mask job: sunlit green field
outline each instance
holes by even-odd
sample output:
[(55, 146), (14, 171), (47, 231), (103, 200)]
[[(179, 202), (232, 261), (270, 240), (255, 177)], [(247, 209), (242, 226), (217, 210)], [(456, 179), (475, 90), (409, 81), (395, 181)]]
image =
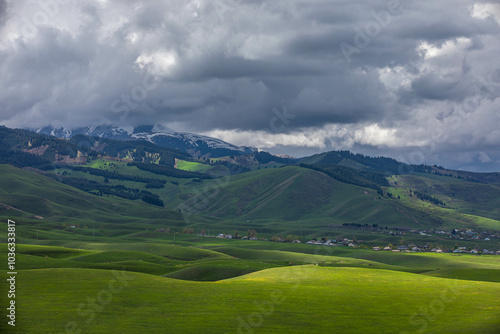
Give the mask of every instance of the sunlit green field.
[(500, 303), (498, 299), (500, 288), (498, 283), (443, 279), (386, 270), (353, 268), (326, 268), (310, 265), (265, 270), (231, 279), (214, 282), (192, 282), (138, 273), (89, 269), (50, 269), (21, 271), (18, 276), (19, 293), (17, 297), (19, 330), (25, 333), (62, 333), (69, 328), (86, 333), (242, 333), (252, 332), (271, 333), (314, 333), (331, 332), (360, 333), (412, 333), (424, 330), (430, 333), (496, 333), (499, 327)]
[[(45, 176), (3, 165), (0, 180), (0, 241), (7, 241), (7, 218), (16, 220), (17, 246), (16, 328), (7, 327), (5, 320), (0, 325), (0, 331), (9, 333), (500, 333), (500, 256), (490, 255), (374, 252), (367, 245), (398, 244), (404, 237), (363, 231), (356, 232), (328, 227), (332, 222), (350, 221), (391, 222), (399, 224), (401, 218), (409, 226), (421, 227), (419, 220), (437, 211), (451, 222), (462, 208), (457, 200), (455, 208), (429, 208), (422, 202), (415, 203), (397, 187), (390, 188), (401, 193), (401, 200), (377, 198), (374, 191), (331, 180), (326, 184), (321, 174), (297, 167), (257, 171), (232, 177), (206, 205), (205, 211), (214, 216), (196, 215), (186, 218), (172, 202), (164, 208), (110, 196), (96, 196), (65, 185)], [(313, 235), (364, 239), (366, 249), (320, 246), (264, 241), (219, 239), (212, 237), (220, 233), (235, 233), (237, 228), (242, 236), (250, 229), (256, 229), (259, 236), (292, 233), (305, 240)], [(157, 191), (167, 198), (179, 197), (179, 202), (214, 180), (199, 181), (162, 177), (168, 184)], [(153, 177), (149, 172), (135, 171), (124, 163), (96, 160), (94, 167)], [(0, 280), (1, 302), (6, 305), (7, 280)], [(436, 236), (429, 241), (451, 246), (456, 242)], [(404, 238), (426, 243), (429, 237), (408, 234)], [(0, 245), (0, 263), (7, 263), (6, 244)], [(481, 225), (496, 228), (496, 220), (482, 217)], [(203, 228), (211, 237), (181, 232), (188, 227), (199, 233)], [(499, 243), (495, 239), (480, 245), (495, 250)], [(241, 217), (231, 218), (231, 210), (241, 210)], [(122, 184), (137, 187), (138, 181)], [(425, 227), (440, 222), (430, 220)], [(477, 216), (470, 214), (472, 224)], [(110, 184), (121, 182), (113, 179)]]
[[(184, 239), (177, 244), (170, 242), (114, 242), (100, 243), (80, 241), (52, 242), (78, 248), (19, 244), (17, 248), (17, 331), (24, 333), (97, 333), (318, 333), (322, 332), (371, 333), (437, 333), (497, 333), (500, 325), (500, 284), (498, 280), (500, 269), (500, 258), (496, 256), (482, 256), (442, 254), (399, 254), (340, 248), (325, 250), (313, 246), (204, 238), (200, 241)], [(6, 262), (6, 253), (3, 245), (0, 261)], [(2, 280), (2, 291), (7, 287)]]
[(192, 162), (178, 159), (176, 159), (176, 168), (178, 169), (195, 172), (203, 172), (213, 168), (213, 166), (208, 165), (196, 162)]

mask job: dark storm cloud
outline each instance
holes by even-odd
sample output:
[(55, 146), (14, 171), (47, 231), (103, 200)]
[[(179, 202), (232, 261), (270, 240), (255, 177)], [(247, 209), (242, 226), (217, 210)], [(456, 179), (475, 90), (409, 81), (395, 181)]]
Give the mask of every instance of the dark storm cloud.
[(0, 0), (0, 20), (4, 18), (6, 16), (7, 10), (7, 2), (4, 0)]
[[(254, 60), (244, 59), (240, 57), (225, 57), (222, 53), (208, 58), (204, 63), (193, 64), (197, 67), (189, 67), (189, 70), (194, 80), (218, 78), (224, 79), (243, 78), (258, 78), (262, 79), (272, 77), (299, 77), (305, 75), (321, 75), (322, 71), (311, 66), (305, 66), (299, 63), (291, 61), (287, 63), (280, 62), (280, 59), (268, 60)], [(185, 76), (189, 79), (189, 73)]]
[[(432, 145), (430, 152), (445, 151), (466, 142), (473, 146), (467, 152), (486, 150), (477, 159), (496, 162), (492, 149), (499, 149), (500, 133), (479, 129), (491, 127), (498, 116), (498, 87), (493, 77), (500, 48), (500, 6), (466, 0), (424, 1), (401, 0), (353, 1), (253, 1), (219, 0), (180, 1), (100, 0), (80, 2), (48, 1), (0, 1), (0, 122), (9, 126), (34, 127), (50, 125), (73, 127), (105, 122), (123, 126), (157, 122), (170, 124), (174, 128), (216, 135), (240, 144), (290, 148), (288, 153), (351, 147), (394, 152), (421, 145)], [(278, 110), (286, 108), (292, 116), (277, 133), (268, 126)], [(466, 164), (471, 155), (464, 152), (462, 161)]]
[(472, 93), (471, 88), (467, 83), (460, 80), (447, 79), (436, 75), (434, 72), (421, 76), (417, 79), (413, 81), (411, 86), (412, 90), (411, 93), (415, 98), (435, 100), (463, 101), (465, 97), (466, 97)]

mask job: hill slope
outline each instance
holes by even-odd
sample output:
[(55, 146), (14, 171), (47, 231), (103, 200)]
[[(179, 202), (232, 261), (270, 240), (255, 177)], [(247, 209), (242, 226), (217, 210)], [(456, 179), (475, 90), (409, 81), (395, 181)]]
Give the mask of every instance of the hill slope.
[[(453, 333), (496, 333), (499, 323), (500, 304), (497, 297), (500, 293), (500, 285), (496, 283), (444, 279), (384, 270), (352, 268), (324, 268), (313, 266), (296, 266), (298, 267), (269, 269), (237, 278), (211, 283), (188, 282), (136, 273), (81, 269), (53, 269), (22, 271), (20, 275), (28, 277), (16, 298), (21, 331), (25, 333), (63, 332), (70, 321), (72, 328), (87, 333), (127, 333), (150, 332), (190, 333), (252, 332), (257, 330), (261, 333), (321, 333), (328, 332), (359, 333), (396, 333), (421, 331)], [(96, 305), (89, 304), (93, 300), (99, 300)]]
[(79, 190), (56, 181), (52, 178), (8, 165), (0, 165), (0, 216), (9, 216), (14, 214), (41, 221), (65, 222), (63, 221), (79, 222), (124, 223), (147, 219), (157, 219), (177, 221), (182, 221), (182, 216), (176, 212), (139, 202), (126, 200), (121, 198), (96, 196)]
[(500, 185), (494, 184), (483, 184), (445, 176), (422, 174), (417, 174), (413, 175), (403, 175), (393, 178), (396, 187), (404, 189), (410, 189), (421, 194), (428, 194), (433, 196), (446, 203), (450, 208), (454, 208), (461, 212), (474, 215), (477, 215), (493, 219), (500, 220)]
[(293, 166), (270, 169), (251, 172), (231, 177), (229, 181), (217, 187), (214, 182), (213, 189), (199, 195), (193, 193), (191, 198), (184, 203), (187, 208), (197, 208), (203, 213), (222, 218), (239, 220), (239, 222), (248, 220), (277, 221), (307, 221), (310, 228), (320, 225), (324, 227), (329, 224), (356, 223), (382, 224), (392, 226), (416, 226), (423, 227), (441, 224), (439, 220), (404, 206), (396, 200), (385, 197), (379, 199), (377, 191), (337, 181), (323, 173), (309, 169)]

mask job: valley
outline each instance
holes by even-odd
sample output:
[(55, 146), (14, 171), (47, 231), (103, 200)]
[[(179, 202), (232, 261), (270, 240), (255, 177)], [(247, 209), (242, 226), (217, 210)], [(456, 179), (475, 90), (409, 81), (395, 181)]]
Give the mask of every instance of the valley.
[[(16, 221), (16, 309), (20, 332), (95, 333), (138, 332), (166, 328), (173, 333), (235, 332), (240, 333), (341, 332), (352, 333), (419, 333), (423, 332), (470, 333), (496, 333), (500, 325), (500, 305), (497, 297), (500, 292), (500, 221), (499, 205), (500, 183), (496, 174), (457, 174), (437, 166), (408, 166), (388, 158), (373, 158), (342, 151), (298, 159), (276, 157), (264, 152), (218, 157), (202, 157), (140, 141), (122, 141), (77, 135), (76, 139), (58, 139), (24, 131), (2, 128), (0, 178), (0, 216), (3, 222)], [(1, 240), (7, 240), (8, 224), (0, 224)], [(8, 250), (3, 242), (0, 260), (7, 264)], [(2, 291), (8, 286), (6, 281), (0, 283)]]

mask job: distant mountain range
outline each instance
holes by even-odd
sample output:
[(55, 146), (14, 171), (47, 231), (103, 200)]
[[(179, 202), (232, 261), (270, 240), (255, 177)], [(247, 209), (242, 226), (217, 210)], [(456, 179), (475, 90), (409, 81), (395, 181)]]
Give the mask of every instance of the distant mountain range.
[(74, 129), (47, 127), (36, 129), (31, 129), (40, 134), (50, 135), (59, 138), (71, 138), (77, 135), (82, 135), (117, 140), (143, 140), (148, 141), (162, 147), (174, 148), (196, 157), (210, 157), (214, 158), (233, 155), (239, 155), (250, 154), (258, 150), (257, 149), (246, 147), (240, 147), (215, 138), (205, 136), (191, 133), (182, 132), (178, 132), (157, 124), (125, 128), (116, 127), (109, 125), (103, 125), (83, 127)]
[[(47, 127), (32, 130), (37, 134), (69, 139), (71, 144), (77, 144), (81, 136), (97, 138), (100, 144), (108, 141), (103, 147), (107, 147), (101, 152), (98, 145), (91, 149), (100, 153), (119, 158), (128, 155), (135, 161), (151, 162), (144, 150), (143, 146), (147, 143), (149, 151), (163, 156), (162, 163), (170, 166), (174, 166), (174, 158), (191, 160), (192, 159), (205, 161), (209, 158), (219, 158), (220, 162), (239, 165), (246, 168), (257, 168), (261, 165), (272, 163), (285, 164), (299, 164), (303, 167), (310, 168), (329, 174), (334, 173), (338, 180), (347, 180), (356, 184), (366, 186), (373, 183), (374, 179), (373, 173), (387, 175), (426, 173), (453, 177), (479, 183), (500, 184), (500, 173), (476, 173), (465, 171), (450, 170), (440, 166), (414, 165), (409, 165), (387, 157), (371, 157), (346, 151), (331, 151), (298, 159), (268, 152), (254, 148), (237, 146), (218, 139), (193, 133), (177, 132), (160, 124), (123, 128), (106, 125), (91, 126), (74, 129)], [(19, 149), (29, 152), (35, 149), (25, 144), (8, 147), (9, 151), (15, 146)], [(52, 149), (50, 154), (45, 154), (45, 158), (53, 161), (52, 153), (67, 155), (58, 149)], [(13, 134), (18, 132), (4, 127), (3, 131)], [(351, 170), (359, 170), (361, 174), (352, 175)], [(18, 144), (22, 142), (18, 139), (9, 140)], [(385, 184), (378, 181), (374, 182), (379, 186)], [(48, 144), (52, 148), (59, 145)], [(151, 145), (158, 147), (155, 150)], [(28, 135), (24, 133), (21, 137)]]
[[(346, 151), (332, 151), (298, 159), (280, 157), (261, 151), (235, 155), (245, 149), (207, 137), (190, 134), (172, 135), (190, 147), (184, 150), (203, 147), (207, 150), (227, 150), (232, 154), (215, 159), (197, 157), (170, 147), (161, 147), (152, 141), (169, 136), (169, 130), (156, 126), (138, 127), (130, 130), (108, 127), (97, 127), (74, 130), (44, 128), (36, 132), (0, 126), (0, 164), (8, 164), (26, 171), (1, 166), (5, 175), (0, 175), (0, 185), (4, 193), (0, 198), (0, 211), (15, 208), (27, 218), (38, 216), (58, 222), (85, 218), (86, 204), (71, 203), (58, 193), (76, 188), (98, 198), (114, 198), (135, 205), (139, 202), (166, 208), (167, 215), (184, 218), (188, 224), (201, 224), (212, 229), (212, 222), (227, 230), (255, 228), (272, 233), (301, 234), (312, 235), (318, 232), (327, 235), (336, 227), (354, 233), (399, 233), (400, 229), (409, 230), (471, 228), (498, 231), (500, 220), (500, 173), (476, 173), (448, 170), (438, 166), (408, 165), (386, 157), (371, 157)], [(44, 175), (46, 187), (31, 187), (33, 178), (27, 171)], [(97, 222), (109, 222), (108, 214), (101, 209), (93, 218)], [(398, 242), (391, 235), (384, 237), (384, 242)], [(364, 235), (371, 240), (372, 235)]]

